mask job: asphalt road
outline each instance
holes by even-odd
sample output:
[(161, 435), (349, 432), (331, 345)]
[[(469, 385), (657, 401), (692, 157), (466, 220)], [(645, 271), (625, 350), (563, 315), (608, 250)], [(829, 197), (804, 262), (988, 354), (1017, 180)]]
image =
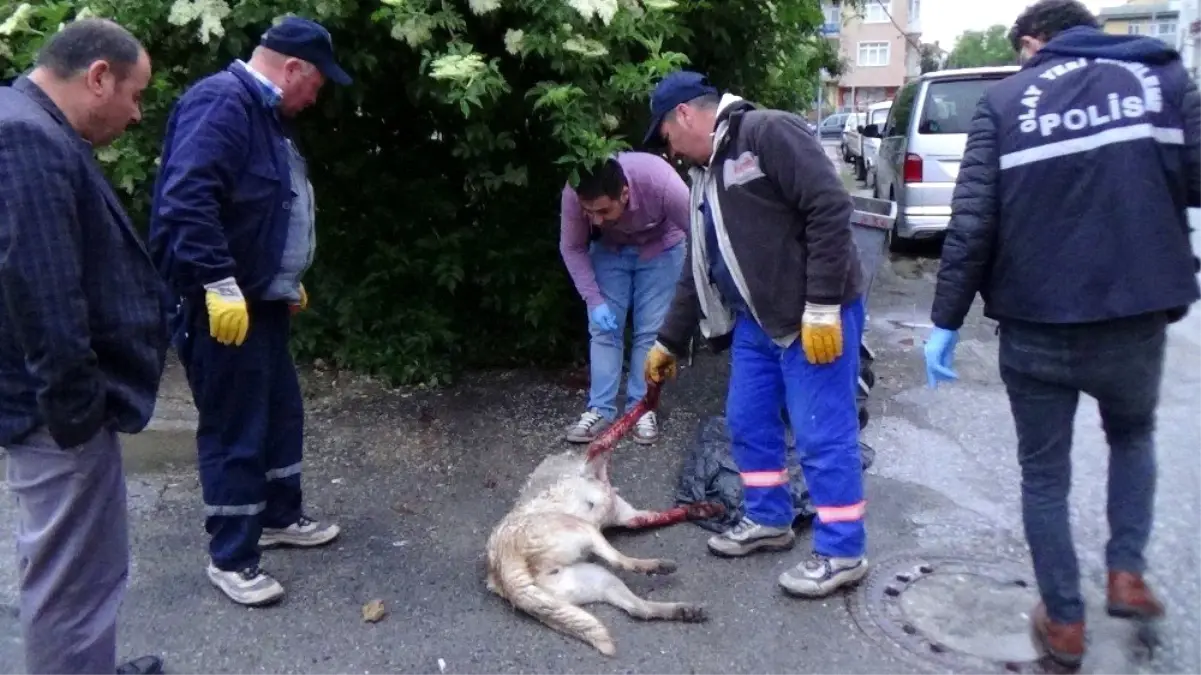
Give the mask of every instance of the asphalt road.
[[(690, 525), (614, 538), (629, 555), (673, 557), (680, 570), (669, 577), (625, 576), (634, 590), (651, 598), (703, 600), (712, 618), (705, 624), (639, 623), (606, 606), (594, 610), (615, 634), (619, 654), (609, 659), (510, 610), (484, 590), (481, 558), (487, 533), (538, 459), (562, 446), (555, 438), (585, 403), (582, 389), (558, 376), (525, 372), (482, 375), (443, 392), (391, 391), (360, 379), (323, 374), (311, 378), (305, 482), (311, 514), (341, 523), (344, 537), (324, 550), (267, 552), (264, 564), (289, 590), (282, 605), (256, 611), (234, 606), (204, 578), (205, 548), (199, 489), (185, 449), (131, 460), (129, 480), (134, 562), (121, 630), (122, 655), (163, 654), (170, 672), (243, 673), (444, 672), (448, 673), (943, 672), (971, 670), (891, 646), (851, 616), (868, 589), (823, 601), (797, 601), (779, 593), (775, 577), (802, 556), (808, 536), (793, 553), (738, 561), (711, 558), (704, 547), (707, 532)], [(878, 450), (867, 480), (870, 557), (882, 567), (893, 556), (966, 556), (982, 565), (1004, 559), (1026, 566), (1012, 423), (996, 366), (996, 340), (990, 322), (973, 313), (957, 356), (961, 382), (934, 390), (926, 389), (921, 355), (937, 260), (899, 259), (882, 268), (871, 297), (868, 342), (877, 353), (877, 380), (864, 439)], [(1149, 654), (1137, 646), (1132, 628), (1099, 612), (1104, 573), (1106, 451), (1095, 408), (1087, 398), (1077, 418), (1073, 502), (1074, 532), (1090, 601), (1091, 650), (1085, 672), (1198, 672), (1201, 541), (1198, 392), (1201, 387), (1201, 320), (1196, 312), (1172, 328), (1158, 435), (1160, 474), (1150, 576), (1169, 606), (1160, 647)], [(620, 446), (611, 472), (621, 492), (642, 507), (670, 506), (679, 463), (701, 419), (723, 411), (726, 359), (703, 352), (664, 395), (664, 437), (656, 447)], [(901, 608), (922, 633), (970, 651), (989, 643), (1007, 659), (1021, 661), (1031, 649), (1020, 634), (1035, 595), (1029, 588), (987, 592), (981, 584), (944, 579), (941, 592), (931, 583)], [(15, 566), (10, 546), (0, 548), (0, 672), (23, 672), (15, 608)], [(381, 598), (389, 613), (379, 624), (363, 623), (360, 607)], [(12, 499), (2, 499), (0, 521), (13, 523)], [(173, 374), (164, 387), (178, 397), (181, 384)]]

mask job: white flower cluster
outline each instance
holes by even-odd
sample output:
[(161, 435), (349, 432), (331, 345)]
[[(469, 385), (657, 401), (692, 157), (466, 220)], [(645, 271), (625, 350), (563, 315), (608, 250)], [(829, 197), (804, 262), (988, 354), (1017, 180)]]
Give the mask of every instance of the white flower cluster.
[(578, 36), (572, 36), (563, 42), (562, 46), (565, 50), (588, 57), (599, 57), (608, 54), (607, 48), (599, 42), (586, 38)]
[(390, 33), (392, 38), (406, 42), (411, 47), (415, 48), (432, 38), (432, 18), (427, 15), (418, 13), (410, 16), (402, 21), (395, 23)]
[(599, 17), (604, 24), (608, 25), (618, 11), (618, 4), (617, 0), (567, 0), (568, 4), (586, 20), (590, 20), (594, 16)]
[(459, 81), (470, 79), (487, 68), (481, 55), (473, 53), (465, 55), (451, 54), (440, 56), (431, 63), (431, 75), (434, 79)]
[(201, 43), (206, 44), (214, 37), (223, 37), (225, 33), (222, 22), (230, 13), (230, 6), (223, 0), (175, 0), (170, 9), (168, 22), (177, 26), (184, 26), (199, 18), (200, 24), (197, 34)]
[(671, 9), (679, 6), (677, 0), (627, 0), (566, 0), (568, 4), (586, 20), (590, 20), (594, 16), (599, 17), (604, 24), (608, 25), (621, 7), (637, 16), (642, 15), (644, 6), (646, 10), (662, 11)]
[(2, 23), (0, 23), (0, 36), (8, 36), (13, 34), (19, 29), (24, 30), (29, 28), (28, 20), (32, 15), (34, 10), (31, 4), (27, 3), (23, 3), (16, 8), (15, 12), (11, 15)]
[(500, 8), (501, 4), (501, 0), (468, 0), (469, 7), (473, 14), (478, 16), (486, 14)]
[(523, 40), (525, 36), (524, 31), (517, 29), (508, 29), (505, 34), (504, 39), (505, 50), (512, 55), (517, 55), (521, 54), (524, 48)]

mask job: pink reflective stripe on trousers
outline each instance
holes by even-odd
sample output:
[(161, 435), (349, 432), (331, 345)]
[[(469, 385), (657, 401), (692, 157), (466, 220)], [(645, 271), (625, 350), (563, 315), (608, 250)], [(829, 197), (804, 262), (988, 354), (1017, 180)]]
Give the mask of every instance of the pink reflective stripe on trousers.
[(837, 507), (816, 507), (817, 516), (823, 523), (844, 522), (851, 522), (863, 519), (866, 509), (866, 501), (861, 501), (853, 505)]
[(775, 487), (788, 484), (789, 480), (788, 470), (784, 469), (773, 471), (759, 471), (743, 472), (740, 474), (745, 487), (756, 487), (760, 488)]

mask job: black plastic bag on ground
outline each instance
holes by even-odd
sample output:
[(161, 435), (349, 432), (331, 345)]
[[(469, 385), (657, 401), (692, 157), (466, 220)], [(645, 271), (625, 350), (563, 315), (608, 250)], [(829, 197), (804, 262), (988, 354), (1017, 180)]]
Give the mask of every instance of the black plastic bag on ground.
[[(743, 516), (742, 484), (739, 472), (730, 454), (730, 440), (724, 416), (717, 416), (702, 420), (692, 446), (688, 450), (681, 465), (676, 494), (676, 505), (684, 505), (700, 502), (716, 502), (725, 506), (726, 512), (719, 518), (692, 522), (706, 530), (722, 532), (736, 524)], [(790, 486), (794, 507), (794, 526), (807, 525), (816, 514), (797, 460), (794, 444), (790, 442), (788, 449), (788, 467), (790, 475)], [(864, 471), (874, 462), (875, 450), (861, 441), (859, 446)]]

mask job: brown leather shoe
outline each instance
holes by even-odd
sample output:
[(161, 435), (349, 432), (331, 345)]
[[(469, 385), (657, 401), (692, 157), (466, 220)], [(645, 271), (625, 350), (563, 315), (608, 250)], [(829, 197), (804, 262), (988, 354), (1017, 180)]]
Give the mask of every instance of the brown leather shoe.
[(1142, 576), (1131, 572), (1121, 571), (1110, 571), (1108, 575), (1107, 611), (1109, 615), (1118, 618), (1155, 619), (1163, 616), (1165, 609), (1145, 583)]
[(1045, 606), (1041, 601), (1032, 612), (1031, 621), (1034, 634), (1040, 646), (1059, 664), (1072, 668), (1078, 667), (1082, 662), (1085, 649), (1085, 622), (1066, 624), (1057, 623), (1050, 620), (1047, 614)]

